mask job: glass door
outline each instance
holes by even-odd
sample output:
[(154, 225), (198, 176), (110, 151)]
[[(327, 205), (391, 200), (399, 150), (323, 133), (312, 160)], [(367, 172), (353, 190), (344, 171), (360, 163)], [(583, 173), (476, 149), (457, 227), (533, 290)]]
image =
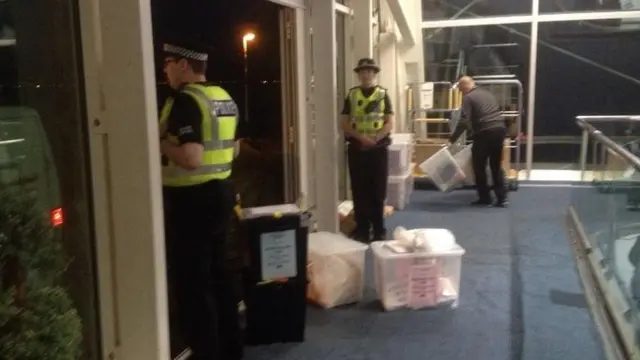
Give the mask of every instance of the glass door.
[[(73, 0), (37, 0), (29, 1), (0, 1), (0, 141), (0, 280), (0, 359), (102, 359), (100, 352), (93, 222), (88, 146), (82, 68), (80, 58), (78, 3)], [(36, 332), (37, 337), (27, 335)]]

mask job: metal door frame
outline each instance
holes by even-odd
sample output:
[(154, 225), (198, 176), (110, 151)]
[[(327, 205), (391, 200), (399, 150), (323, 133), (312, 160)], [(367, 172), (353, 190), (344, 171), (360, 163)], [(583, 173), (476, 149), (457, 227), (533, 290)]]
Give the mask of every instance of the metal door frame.
[(282, 130), (284, 173), (284, 203), (293, 203), (298, 201), (300, 197), (300, 158), (299, 139), (297, 138), (299, 119), (297, 112), (300, 105), (297, 97), (299, 85), (296, 80), (298, 75), (297, 46), (295, 26), (296, 22), (296, 10), (288, 7), (282, 7), (279, 12), (280, 30), (280, 43), (282, 114), (283, 119)]

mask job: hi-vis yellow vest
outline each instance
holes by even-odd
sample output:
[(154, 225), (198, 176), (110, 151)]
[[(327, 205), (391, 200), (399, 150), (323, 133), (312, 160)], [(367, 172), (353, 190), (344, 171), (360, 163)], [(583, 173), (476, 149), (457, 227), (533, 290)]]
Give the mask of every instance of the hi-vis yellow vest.
[[(204, 148), (200, 168), (193, 170), (186, 170), (170, 161), (162, 166), (163, 185), (171, 187), (181, 187), (197, 185), (216, 179), (227, 179), (231, 174), (232, 163), (234, 156), (234, 143), (237, 124), (237, 106), (228, 93), (220, 87), (190, 84), (183, 87), (182, 92), (192, 96), (199, 105), (202, 116), (202, 141)], [(160, 119), (160, 128), (166, 125), (173, 103), (173, 98), (169, 98), (162, 109)], [(169, 133), (168, 140), (178, 145), (178, 135)]]
[(375, 90), (369, 97), (365, 97), (360, 87), (352, 88), (349, 93), (349, 99), (351, 106), (351, 118), (352, 128), (362, 135), (375, 135), (383, 126), (383, 119), (385, 108), (385, 103), (386, 89), (376, 86)]

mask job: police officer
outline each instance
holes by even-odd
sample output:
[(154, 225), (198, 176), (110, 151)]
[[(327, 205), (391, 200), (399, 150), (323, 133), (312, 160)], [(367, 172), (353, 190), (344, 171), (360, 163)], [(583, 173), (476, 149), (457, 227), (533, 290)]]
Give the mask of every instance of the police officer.
[[(488, 90), (476, 87), (474, 80), (468, 76), (464, 76), (458, 81), (458, 86), (463, 95), (459, 122), (449, 139), (449, 143), (455, 143), (466, 130), (471, 129), (473, 133), (472, 156), (472, 164), (475, 177), (478, 199), (471, 205), (505, 207), (507, 203), (507, 197), (503, 171), (501, 167), (504, 143), (507, 133), (506, 125), (498, 102), (495, 96)], [(496, 197), (496, 202), (492, 203), (486, 172), (487, 162), (488, 162), (493, 182), (493, 186)]]
[(237, 360), (242, 358), (237, 302), (233, 289), (232, 277), (227, 262), (227, 234), (235, 203), (235, 193), (230, 179), (238, 112), (236, 104), (224, 89), (207, 83), (205, 76), (208, 58), (207, 51), (199, 46), (182, 43), (164, 44), (164, 72), (170, 85), (175, 91), (166, 101), (162, 110), (160, 122), (163, 185), (165, 205), (165, 221), (170, 282), (174, 287), (179, 315), (187, 342), (194, 354), (193, 359), (212, 359)]
[(357, 74), (361, 85), (350, 89), (344, 103), (342, 114), (342, 126), (348, 146), (348, 163), (354, 207), (354, 213), (357, 226), (354, 238), (366, 242), (371, 240), (371, 230), (373, 230), (373, 240), (383, 240), (386, 236), (386, 230), (384, 226), (384, 206), (386, 198), (388, 171), (388, 147), (391, 143), (390, 134), (393, 124), (393, 108), (386, 89), (375, 84), (380, 69), (372, 58), (362, 58), (354, 70)]

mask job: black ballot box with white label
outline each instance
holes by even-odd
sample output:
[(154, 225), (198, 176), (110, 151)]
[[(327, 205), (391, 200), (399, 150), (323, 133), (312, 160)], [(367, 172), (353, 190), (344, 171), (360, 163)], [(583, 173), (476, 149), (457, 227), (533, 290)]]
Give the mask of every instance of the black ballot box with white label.
[(288, 342), (303, 342), (304, 338), (306, 309), (307, 265), (308, 214), (304, 213), (294, 204), (243, 209), (242, 230), (247, 242), (249, 255), (248, 267), (244, 270), (245, 284), (246, 326), (247, 344), (252, 345), (259, 345)]

